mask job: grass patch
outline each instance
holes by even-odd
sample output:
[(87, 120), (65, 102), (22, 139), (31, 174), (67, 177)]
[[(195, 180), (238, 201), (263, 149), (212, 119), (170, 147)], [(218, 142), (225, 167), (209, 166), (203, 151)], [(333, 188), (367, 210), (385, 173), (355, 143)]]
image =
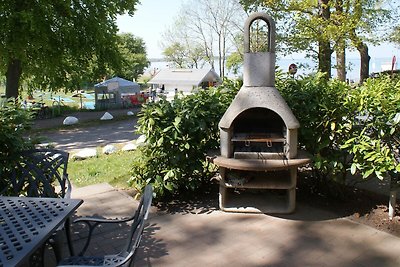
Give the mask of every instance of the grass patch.
[(81, 187), (94, 184), (103, 183), (108, 183), (114, 187), (123, 188), (127, 188), (129, 187), (127, 182), (131, 175), (130, 173), (133, 159), (136, 155), (136, 151), (119, 151), (109, 155), (101, 154), (96, 157), (83, 160), (69, 160), (68, 170), (69, 176), (74, 186)]

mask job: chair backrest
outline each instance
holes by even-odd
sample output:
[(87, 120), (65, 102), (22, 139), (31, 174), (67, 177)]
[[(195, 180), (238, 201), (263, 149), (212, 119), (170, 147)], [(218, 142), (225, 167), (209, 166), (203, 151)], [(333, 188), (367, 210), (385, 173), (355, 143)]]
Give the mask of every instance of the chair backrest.
[(132, 223), (131, 228), (130, 235), (125, 248), (123, 252), (126, 256), (127, 261), (131, 262), (133, 261), (140, 243), (142, 236), (146, 220), (147, 220), (149, 211), (152, 201), (153, 193), (153, 189), (150, 184), (146, 186), (138, 207), (135, 212), (134, 219)]
[(11, 195), (24, 195), (32, 197), (53, 197), (70, 198), (71, 188), (71, 184), (68, 178), (67, 168), (68, 164), (69, 153), (60, 150), (52, 149), (34, 149), (21, 152), (20, 158), (11, 174), (9, 186), (1, 193)]

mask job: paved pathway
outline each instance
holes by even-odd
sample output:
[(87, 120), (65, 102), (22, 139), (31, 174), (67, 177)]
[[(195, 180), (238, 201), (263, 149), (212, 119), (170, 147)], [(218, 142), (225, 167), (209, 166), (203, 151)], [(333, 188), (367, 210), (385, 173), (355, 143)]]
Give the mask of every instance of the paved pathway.
[(33, 125), (33, 129), (43, 129), (41, 130), (62, 126), (64, 119), (68, 116), (72, 116), (78, 118), (79, 123), (70, 127), (80, 126), (82, 122), (97, 121), (103, 116), (105, 112), (109, 113), (115, 118), (126, 116), (127, 112), (130, 111), (137, 113), (141, 108), (134, 108), (132, 109), (118, 109), (103, 111), (81, 111), (75, 112), (61, 116), (48, 119), (40, 119), (34, 120)]
[[(194, 200), (188, 203), (176, 203), (165, 209), (152, 207), (148, 225), (145, 230), (135, 266), (172, 266), (176, 267), (183, 266), (199, 267), (210, 266), (244, 266), (249, 267), (272, 266), (279, 267), (287, 266), (366, 267), (370, 266), (395, 267), (400, 266), (400, 239), (391, 235), (337, 216), (337, 215), (299, 203), (295, 213), (291, 215), (277, 216), (258, 214), (249, 214), (227, 213), (218, 210), (217, 205), (218, 194), (207, 200)], [(107, 184), (101, 184), (73, 190), (73, 198), (83, 198), (85, 202), (78, 210), (78, 215), (89, 215), (96, 214), (102, 217), (117, 217), (126, 214), (131, 214), (138, 203), (124, 192), (116, 190)], [(102, 230), (102, 236), (97, 235), (93, 243), (91, 254), (114, 253), (122, 246), (121, 242), (128, 229), (128, 225), (121, 225), (116, 228)], [(80, 242), (78, 235), (74, 235), (76, 244)]]
[[(119, 144), (128, 142), (138, 138), (138, 135), (134, 133), (137, 120), (136, 115), (123, 120), (109, 121), (104, 121), (92, 126), (87, 126), (79, 124), (66, 127), (58, 130), (43, 131), (39, 134), (45, 138), (42, 142), (53, 144), (57, 148), (71, 152), (85, 148), (95, 148), (99, 146), (104, 146), (108, 144)], [(65, 116), (56, 118), (44, 120), (37, 120), (34, 125), (34, 129), (44, 129), (61, 126)], [(95, 121), (99, 121), (100, 117), (106, 112), (102, 111), (103, 112), (82, 112), (70, 115), (78, 117), (80, 122)], [(127, 110), (113, 110), (109, 112), (116, 118), (126, 115)]]
[(53, 144), (56, 148), (68, 151), (70, 152), (85, 148), (94, 148), (111, 144), (119, 144), (128, 142), (138, 138), (139, 135), (135, 134), (135, 129), (137, 118), (113, 122), (108, 122), (94, 126), (80, 128), (64, 129), (56, 131), (42, 132), (41, 135), (45, 137), (45, 142)]
[[(188, 203), (176, 203), (165, 208), (152, 208), (149, 224), (145, 230), (141, 248), (137, 256), (136, 266), (194, 266), (244, 266), (248, 267), (275, 266), (315, 266), (368, 267), (381, 266), (396, 267), (400, 266), (400, 239), (391, 235), (341, 217), (329, 212), (313, 208), (298, 202), (295, 214), (280, 216), (258, 214), (242, 214), (221, 212), (218, 208), (218, 194), (214, 194), (207, 200), (194, 200)], [(73, 188), (73, 198), (81, 198), (85, 201), (78, 211), (78, 216), (93, 215), (111, 218), (128, 216), (133, 213), (138, 202), (122, 191), (117, 190), (106, 184), (102, 184), (81, 188)], [(46, 134), (50, 138), (57, 141), (56, 147), (68, 150), (81, 146), (96, 146), (110, 142), (107, 138), (119, 142), (132, 139), (134, 120), (128, 120), (104, 124), (100, 127), (93, 126), (66, 133), (62, 130), (56, 135)], [(115, 228), (104, 228), (95, 238), (89, 253), (93, 254), (114, 253), (120, 249), (129, 227), (128, 225), (120, 225)], [(79, 246), (82, 240), (82, 229), (74, 227), (74, 241)]]

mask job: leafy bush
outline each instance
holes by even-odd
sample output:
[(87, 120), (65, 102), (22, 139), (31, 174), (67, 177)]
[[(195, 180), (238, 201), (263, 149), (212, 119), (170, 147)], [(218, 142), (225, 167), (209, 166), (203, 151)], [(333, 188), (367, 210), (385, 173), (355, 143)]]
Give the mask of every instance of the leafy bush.
[(7, 173), (10, 168), (18, 158), (19, 152), (32, 146), (32, 143), (27, 139), (23, 137), (28, 129), (30, 129), (32, 119), (32, 115), (30, 112), (17, 107), (13, 100), (0, 102), (0, 186), (2, 189), (7, 182)]
[(392, 179), (391, 187), (395, 186), (399, 184), (398, 174), (400, 171), (399, 159), (400, 137), (400, 79), (393, 79), (388, 76), (383, 76), (377, 79), (368, 79), (361, 87), (354, 89), (346, 100), (344, 105), (354, 108), (361, 119), (353, 126), (357, 129), (350, 138), (346, 139), (341, 148), (349, 151), (353, 156), (351, 168), (351, 173), (360, 172), (365, 179), (373, 175), (381, 179), (389, 175)]
[[(363, 85), (355, 88), (337, 80), (327, 80), (319, 74), (297, 79), (288, 78), (277, 72), (276, 86), (300, 122), (299, 137), (299, 146), (311, 154), (313, 161), (311, 167), (316, 187), (327, 184), (327, 180), (344, 184), (349, 173), (360, 173), (364, 179), (373, 176), (380, 178), (388, 175), (392, 176), (392, 185), (398, 184), (400, 138), (399, 134), (400, 116), (400, 81), (389, 77), (367, 80)], [(146, 105), (140, 115), (138, 131), (146, 136), (147, 145), (140, 149), (140, 153), (134, 162), (131, 182), (139, 191), (148, 183), (152, 183), (159, 197), (196, 189), (207, 183), (215, 170), (208, 165), (205, 156), (208, 150), (219, 148), (219, 134), (218, 123), (239, 88), (240, 84), (226, 81), (220, 88), (203, 91), (185, 98), (176, 98), (171, 103), (164, 100)]]
[(313, 155), (313, 165), (314, 177), (319, 178), (321, 182), (332, 179), (343, 184), (350, 170), (352, 175), (359, 171), (363, 178), (367, 178), (373, 175), (381, 179), (386, 175), (390, 175), (398, 183), (398, 173), (400, 168), (398, 164), (400, 139), (399, 134), (400, 112), (400, 81), (387, 76), (368, 80), (361, 86), (354, 88), (336, 80), (326, 81), (319, 74), (298, 80), (280, 78), (277, 82), (279, 89), (300, 122), (299, 139), (300, 145)]
[(138, 132), (146, 136), (146, 145), (140, 148), (140, 152), (133, 164), (131, 184), (140, 191), (146, 184), (151, 183), (157, 196), (161, 197), (197, 189), (203, 185), (208, 184), (216, 169), (206, 161), (207, 151), (219, 149), (219, 133), (218, 124), (220, 119), (235, 95), (240, 84), (229, 81), (225, 81), (223, 85), (217, 88), (210, 88), (185, 97), (175, 97), (173, 101), (169, 102), (163, 99), (158, 102), (144, 105), (139, 115), (138, 126)]
[(300, 123), (299, 136), (299, 145), (313, 156), (313, 163), (314, 176), (323, 181), (330, 179), (340, 182), (344, 182), (346, 174), (346, 170), (350, 164), (347, 152), (341, 149), (343, 142), (348, 139), (351, 134), (353, 116), (354, 112), (343, 104), (351, 88), (346, 84), (336, 80), (327, 81), (322, 75), (316, 74), (299, 80), (289, 79), (280, 79), (277, 83), (278, 88)]

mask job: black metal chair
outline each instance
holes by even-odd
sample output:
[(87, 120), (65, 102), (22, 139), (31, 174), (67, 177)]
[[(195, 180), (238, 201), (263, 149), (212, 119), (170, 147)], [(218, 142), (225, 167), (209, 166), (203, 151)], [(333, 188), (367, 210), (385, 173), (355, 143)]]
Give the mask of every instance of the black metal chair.
[[(78, 256), (73, 256), (60, 261), (58, 267), (65, 266), (130, 266), (134, 263), (134, 259), (142, 237), (145, 223), (147, 219), (152, 200), (153, 190), (151, 185), (147, 185), (142, 196), (138, 207), (133, 216), (125, 219), (104, 219), (89, 217), (78, 218), (74, 223), (85, 223), (88, 227), (89, 231), (86, 242)], [(87, 249), (92, 238), (93, 232), (98, 225), (105, 224), (118, 224), (123, 223), (132, 221), (129, 235), (123, 250), (119, 253), (114, 255), (90, 256), (83, 256)]]
[(2, 195), (38, 197), (66, 198), (70, 198), (71, 192), (71, 184), (68, 178), (67, 168), (68, 164), (69, 153), (55, 149), (34, 149), (21, 152), (19, 159), (16, 162), (14, 168), (10, 172), (9, 183), (0, 193)]
[[(70, 198), (71, 194), (71, 185), (67, 171), (69, 153), (60, 150), (43, 148), (44, 149), (34, 149), (21, 152), (19, 157), (14, 166), (10, 171), (7, 186), (0, 191), (0, 195), (37, 197), (60, 198)], [(72, 254), (73, 252), (69, 232), (69, 220), (67, 220), (48, 241), (54, 250), (57, 261), (61, 259), (63, 238), (61, 234), (65, 227), (68, 246)], [(41, 252), (42, 255), (36, 254), (36, 257), (43, 257), (44, 247)]]

